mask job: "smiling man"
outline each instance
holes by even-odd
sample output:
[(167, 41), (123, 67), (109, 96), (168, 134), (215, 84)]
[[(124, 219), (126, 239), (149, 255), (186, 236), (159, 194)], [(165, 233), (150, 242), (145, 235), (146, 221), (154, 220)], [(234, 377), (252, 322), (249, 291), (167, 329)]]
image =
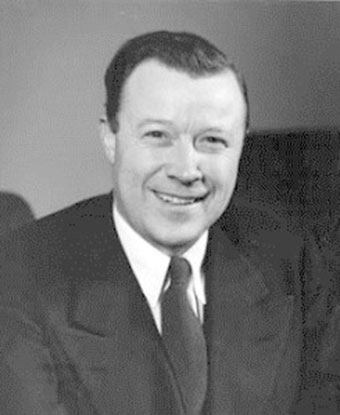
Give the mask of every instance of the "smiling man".
[(105, 123), (102, 132), (106, 152), (113, 165), (113, 173), (115, 204), (117, 211), (139, 235), (158, 249), (169, 255), (183, 253), (195, 243), (221, 215), (227, 206), (235, 185), (246, 125), (246, 103), (235, 73), (226, 66), (217, 73), (198, 76), (193, 76), (190, 72), (173, 68), (152, 57), (138, 65), (126, 82), (121, 99), (120, 109), (116, 117), (117, 127), (112, 129), (112, 122)]
[(308, 363), (317, 349), (314, 327), (307, 325), (308, 317), (320, 305), (319, 292), (312, 287), (313, 256), (300, 242), (280, 228), (276, 220), (256, 209), (230, 203), (249, 119), (247, 92), (241, 76), (221, 51), (204, 39), (193, 34), (159, 31), (133, 38), (122, 46), (108, 67), (105, 78), (107, 96), (106, 113), (101, 122), (101, 137), (107, 157), (112, 164), (113, 192), (84, 201), (40, 220), (14, 235), (1, 246), (0, 337), (0, 401), (1, 415), (263, 415), (303, 413), (297, 411), (310, 381)]

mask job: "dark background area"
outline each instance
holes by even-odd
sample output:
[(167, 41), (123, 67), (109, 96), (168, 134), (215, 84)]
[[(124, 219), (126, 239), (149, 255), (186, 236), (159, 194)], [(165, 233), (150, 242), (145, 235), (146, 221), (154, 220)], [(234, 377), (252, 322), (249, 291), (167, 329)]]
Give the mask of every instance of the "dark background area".
[(307, 229), (314, 233), (322, 243), (340, 216), (340, 130), (300, 130), (258, 133), (250, 134), (246, 141), (240, 165), (240, 171), (238, 183), (234, 198), (266, 208), (271, 209), (283, 218), (288, 219), (289, 224), (297, 230)]

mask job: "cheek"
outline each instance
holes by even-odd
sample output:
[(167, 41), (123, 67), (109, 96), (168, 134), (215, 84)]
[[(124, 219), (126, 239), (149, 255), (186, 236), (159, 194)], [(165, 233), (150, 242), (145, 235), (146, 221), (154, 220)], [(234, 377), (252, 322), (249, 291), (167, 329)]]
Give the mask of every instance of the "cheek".
[(121, 156), (114, 167), (116, 177), (119, 182), (120, 189), (123, 189), (124, 193), (128, 195), (137, 197), (147, 185), (151, 177), (155, 175), (159, 162), (147, 152), (142, 149), (138, 151), (125, 151)]
[(238, 170), (238, 158), (231, 155), (230, 156), (221, 158), (216, 160), (212, 163), (209, 164), (209, 169), (207, 169), (206, 174), (207, 177), (211, 182), (213, 186), (218, 193), (223, 194), (230, 192), (234, 185), (236, 181)]

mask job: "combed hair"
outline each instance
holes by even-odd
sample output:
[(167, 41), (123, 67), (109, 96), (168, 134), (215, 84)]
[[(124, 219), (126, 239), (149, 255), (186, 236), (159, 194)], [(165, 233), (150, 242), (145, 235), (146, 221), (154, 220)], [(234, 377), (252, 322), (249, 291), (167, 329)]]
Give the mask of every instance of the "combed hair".
[(114, 132), (117, 128), (117, 114), (120, 108), (122, 92), (125, 83), (135, 68), (144, 61), (154, 59), (170, 67), (186, 73), (193, 77), (198, 77), (211, 74), (215, 74), (230, 69), (235, 75), (239, 84), (245, 100), (247, 109), (246, 120), (246, 130), (249, 126), (249, 107), (247, 90), (245, 81), (232, 62), (228, 60), (225, 54), (207, 40), (195, 34), (184, 32), (157, 31), (138, 36), (131, 39), (122, 45), (113, 58), (108, 67), (105, 75), (106, 97), (106, 115)]

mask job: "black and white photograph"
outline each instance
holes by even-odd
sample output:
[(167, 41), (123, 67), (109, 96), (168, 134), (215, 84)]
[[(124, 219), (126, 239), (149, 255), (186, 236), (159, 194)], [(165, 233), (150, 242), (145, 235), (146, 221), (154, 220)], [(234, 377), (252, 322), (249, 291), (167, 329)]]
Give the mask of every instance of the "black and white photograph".
[(197, 0), (0, 0), (0, 415), (340, 415), (340, 2), (313, 1)]

